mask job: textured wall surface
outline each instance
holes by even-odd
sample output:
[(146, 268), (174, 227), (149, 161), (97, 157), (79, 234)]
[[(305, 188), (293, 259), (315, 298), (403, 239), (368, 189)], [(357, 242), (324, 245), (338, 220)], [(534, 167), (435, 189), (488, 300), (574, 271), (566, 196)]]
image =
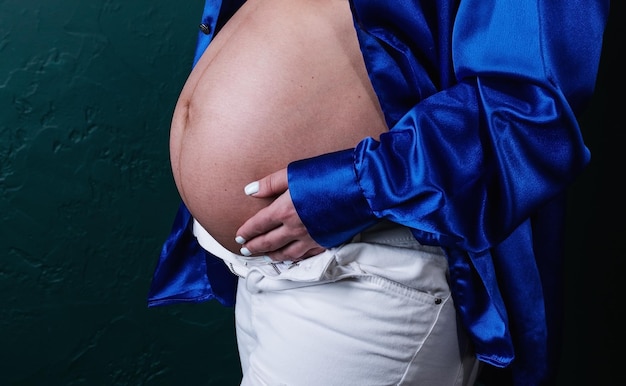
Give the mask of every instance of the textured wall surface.
[(146, 294), (160, 248), (170, 228), (179, 201), (170, 172), (168, 154), (169, 125), (176, 98), (190, 69), (203, 0), (168, 1), (68, 0), (6, 0), (0, 4), (0, 385), (234, 385), (240, 377), (232, 328), (232, 311), (215, 304), (146, 309)]
[[(179, 92), (190, 69), (203, 0), (168, 1), (72, 0), (0, 0), (0, 386), (15, 385), (164, 385), (169, 386), (236, 385), (240, 376), (235, 347), (232, 312), (215, 303), (147, 309), (146, 294), (161, 245), (168, 233), (179, 201), (169, 169), (168, 136), (171, 114)], [(619, 314), (626, 252), (622, 182), (626, 139), (623, 121), (623, 97), (608, 97), (623, 91), (614, 79), (622, 79), (617, 54), (625, 45), (619, 1), (614, 1), (597, 95), (582, 121), (584, 134), (592, 153), (592, 165), (573, 185), (568, 226), (568, 259), (566, 267), (567, 319), (560, 385), (616, 385), (622, 383), (621, 356), (622, 345), (623, 329)]]

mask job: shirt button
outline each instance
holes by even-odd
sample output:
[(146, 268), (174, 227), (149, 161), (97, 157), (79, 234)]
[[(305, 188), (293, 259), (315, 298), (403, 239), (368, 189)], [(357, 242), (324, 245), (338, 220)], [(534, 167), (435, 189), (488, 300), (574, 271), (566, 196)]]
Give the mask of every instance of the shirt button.
[(199, 28), (202, 32), (203, 33), (207, 35), (210, 34), (211, 30), (209, 25), (203, 23), (199, 25)]

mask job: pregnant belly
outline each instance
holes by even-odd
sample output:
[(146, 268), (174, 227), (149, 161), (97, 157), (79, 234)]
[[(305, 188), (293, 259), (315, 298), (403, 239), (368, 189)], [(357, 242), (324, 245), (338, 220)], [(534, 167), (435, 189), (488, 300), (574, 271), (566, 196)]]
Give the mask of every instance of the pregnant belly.
[(238, 253), (238, 247), (234, 240), (236, 230), (245, 220), (270, 202), (245, 196), (243, 189), (246, 184), (287, 166), (292, 161), (354, 146), (362, 139), (369, 136), (377, 138), (380, 133), (387, 130), (379, 105), (366, 73), (356, 37), (347, 0), (249, 0), (221, 30), (193, 69), (182, 91), (174, 113), (170, 135), (170, 150), (173, 175), (182, 199), (192, 214), (214, 238), (229, 250)]

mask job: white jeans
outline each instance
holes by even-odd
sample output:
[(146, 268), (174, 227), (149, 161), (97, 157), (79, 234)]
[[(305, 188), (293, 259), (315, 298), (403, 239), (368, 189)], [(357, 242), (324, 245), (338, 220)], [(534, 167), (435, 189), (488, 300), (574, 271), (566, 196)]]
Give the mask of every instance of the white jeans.
[(292, 265), (275, 267), (260, 261), (249, 264), (228, 263), (240, 277), (235, 310), (237, 339), (243, 374), (242, 386), (352, 386), (415, 385), (436, 386), (473, 384), (478, 370), (478, 364), (465, 333), (459, 329), (447, 279), (447, 261), (441, 248), (420, 245), (406, 228), (386, 224), (363, 233), (352, 242)]

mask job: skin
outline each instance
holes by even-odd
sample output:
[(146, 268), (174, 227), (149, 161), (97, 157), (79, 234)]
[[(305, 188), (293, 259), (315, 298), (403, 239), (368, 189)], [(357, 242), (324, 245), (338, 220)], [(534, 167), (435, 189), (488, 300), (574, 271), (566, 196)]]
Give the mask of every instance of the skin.
[(322, 252), (326, 249), (314, 241), (307, 231), (296, 211), (288, 189), (287, 176), (287, 169), (285, 168), (271, 174), (259, 180), (259, 191), (251, 195), (252, 199), (259, 199), (277, 197), (272, 203), (258, 212), (244, 223), (237, 231), (237, 235), (247, 241), (242, 246), (254, 255), (260, 254), (269, 256), (276, 261), (298, 261)]
[[(250, 239), (245, 247), (255, 254), (266, 252), (278, 260), (297, 259), (307, 257), (324, 250), (310, 239), (299, 220), (287, 192), (285, 166), (296, 160), (353, 147), (365, 137), (377, 137), (388, 129), (365, 68), (347, 0), (248, 0), (218, 33), (194, 67), (182, 90), (173, 115), (170, 136), (170, 157), (174, 180), (183, 201), (195, 219), (226, 249), (239, 255), (241, 246), (234, 241), (239, 231)], [(259, 180), (262, 189), (252, 197), (246, 196), (243, 187), (250, 182)]]

